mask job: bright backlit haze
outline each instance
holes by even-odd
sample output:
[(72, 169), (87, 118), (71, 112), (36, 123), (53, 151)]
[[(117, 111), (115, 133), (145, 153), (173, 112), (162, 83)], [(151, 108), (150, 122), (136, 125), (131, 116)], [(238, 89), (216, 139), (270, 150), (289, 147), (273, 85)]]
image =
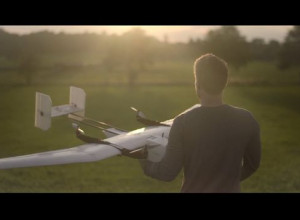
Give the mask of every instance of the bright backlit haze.
[[(203, 38), (208, 31), (214, 29), (221, 27), (219, 26), (130, 26), (127, 25), (123, 26), (0, 26), (4, 30), (11, 33), (24, 34), (28, 34), (33, 32), (37, 32), (46, 30), (57, 33), (61, 32), (70, 33), (82, 33), (86, 32), (91, 33), (101, 33), (105, 32), (108, 34), (121, 34), (135, 27), (139, 27), (145, 30), (147, 35), (154, 36), (160, 40), (164, 40), (167, 35), (168, 42), (187, 42), (191, 38)], [(272, 40), (276, 40), (282, 42), (288, 32), (293, 26), (237, 26), (241, 34), (246, 37), (247, 40), (251, 40), (254, 38), (262, 38), (267, 41)]]

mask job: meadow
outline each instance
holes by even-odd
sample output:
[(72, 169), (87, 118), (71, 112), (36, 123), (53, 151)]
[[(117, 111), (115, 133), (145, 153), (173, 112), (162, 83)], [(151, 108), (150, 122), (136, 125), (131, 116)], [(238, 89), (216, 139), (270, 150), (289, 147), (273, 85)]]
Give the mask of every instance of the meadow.
[[(150, 118), (158, 120), (164, 120), (172, 118), (181, 112), (198, 102), (193, 86), (192, 68), (190, 63), (180, 64), (156, 65), (153, 70), (139, 76), (136, 87), (128, 87), (126, 83), (126, 76), (101, 74), (95, 72), (68, 74), (61, 74), (56, 77), (39, 76), (41, 81), (29, 86), (21, 85), (22, 80), (18, 75), (0, 76), (0, 158), (66, 148), (83, 143), (76, 138), (70, 122), (66, 117), (54, 118), (50, 131), (44, 132), (34, 127), (34, 114), (35, 92), (38, 91), (51, 95), (54, 106), (68, 103), (69, 85), (79, 86), (87, 92), (86, 116), (92, 118), (106, 122), (127, 130), (143, 127), (135, 119), (135, 114), (130, 109), (130, 105), (140, 109)], [(285, 73), (273, 68), (271, 64), (263, 66), (259, 63), (253, 63), (238, 71), (232, 70), (232, 82), (240, 82), (249, 80), (250, 84), (233, 83), (225, 90), (224, 98), (226, 103), (248, 109), (252, 112), (260, 124), (262, 141), (262, 159), (260, 168), (255, 174), (242, 183), (242, 192), (300, 192), (300, 139), (298, 138), (300, 129), (300, 95), (299, 76), (296, 69)], [(163, 182), (144, 176), (137, 160), (121, 156), (108, 159), (99, 162), (53, 166), (0, 170), (0, 192), (151, 192), (179, 192), (182, 179), (182, 173), (172, 182)], [(100, 132), (83, 126), (89, 135), (104, 137)], [(253, 84), (255, 80), (260, 83)], [(4, 84), (3, 78), (7, 79)], [(267, 78), (269, 83), (265, 84)]]

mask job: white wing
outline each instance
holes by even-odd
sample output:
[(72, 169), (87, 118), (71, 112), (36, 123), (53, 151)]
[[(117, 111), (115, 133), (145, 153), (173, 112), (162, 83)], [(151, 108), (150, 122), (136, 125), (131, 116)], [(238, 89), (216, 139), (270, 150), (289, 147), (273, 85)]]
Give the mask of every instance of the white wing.
[(85, 144), (79, 146), (67, 149), (51, 151), (46, 152), (27, 155), (0, 159), (0, 169), (7, 169), (21, 167), (26, 167), (41, 166), (62, 164), (79, 163), (87, 162), (96, 161), (111, 157), (122, 153), (119, 150), (108, 145), (102, 144)]

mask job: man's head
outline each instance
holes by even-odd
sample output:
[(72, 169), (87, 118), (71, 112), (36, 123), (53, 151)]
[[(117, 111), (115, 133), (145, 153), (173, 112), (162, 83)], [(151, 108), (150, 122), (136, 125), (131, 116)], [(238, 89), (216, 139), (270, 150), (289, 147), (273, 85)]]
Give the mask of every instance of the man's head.
[(194, 67), (195, 85), (198, 96), (200, 96), (201, 91), (203, 91), (210, 95), (220, 95), (225, 87), (226, 87), (228, 75), (228, 71), (227, 64), (225, 61), (218, 57), (212, 54), (205, 54), (195, 60)]

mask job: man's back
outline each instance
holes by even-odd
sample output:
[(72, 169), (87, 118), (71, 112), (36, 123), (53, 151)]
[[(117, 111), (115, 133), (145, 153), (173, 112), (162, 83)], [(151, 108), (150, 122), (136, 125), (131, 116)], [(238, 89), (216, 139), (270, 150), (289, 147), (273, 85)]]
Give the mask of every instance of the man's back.
[(195, 89), (200, 102), (201, 106), (190, 109), (175, 118), (169, 134), (168, 143), (165, 154), (161, 161), (157, 163), (140, 160), (145, 175), (164, 181), (171, 181), (176, 178), (181, 169), (184, 168), (184, 178), (181, 192), (240, 192), (240, 181), (245, 179), (252, 175), (259, 166), (261, 153), (260, 134), (260, 130), (258, 124), (250, 112), (246, 110), (223, 104), (223, 91), (227, 84), (228, 76), (228, 67), (226, 62), (220, 58), (212, 54), (206, 54), (196, 59), (194, 65)]
[[(184, 177), (184, 181), (181, 191), (184, 192), (240, 192), (240, 179), (244, 179), (251, 175), (259, 166), (260, 156), (260, 148), (259, 125), (249, 112), (243, 109), (237, 108), (227, 105), (222, 105), (215, 107), (206, 107), (202, 106), (194, 109), (179, 116), (175, 119), (179, 122), (174, 126), (174, 130), (178, 129), (183, 132), (182, 137)], [(245, 155), (243, 169), (242, 167), (242, 160)]]

